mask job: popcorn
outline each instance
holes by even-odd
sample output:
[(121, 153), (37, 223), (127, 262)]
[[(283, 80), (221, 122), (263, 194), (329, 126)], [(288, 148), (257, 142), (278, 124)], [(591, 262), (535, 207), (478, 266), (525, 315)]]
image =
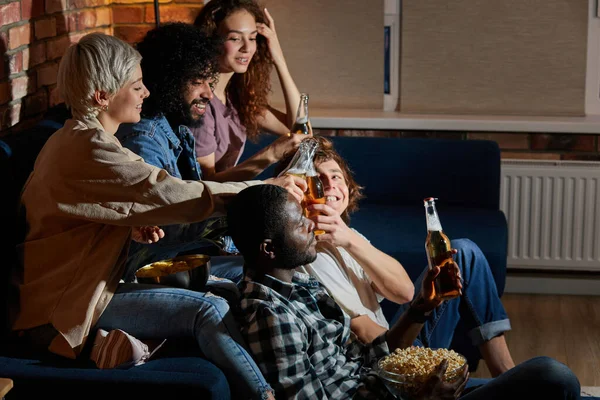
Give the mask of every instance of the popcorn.
[(461, 376), (463, 372), (462, 368), (466, 363), (466, 359), (461, 355), (452, 350), (444, 349), (433, 349), (413, 346), (405, 349), (397, 349), (389, 355), (379, 360), (380, 376), (391, 391), (401, 393), (406, 396), (412, 396), (416, 395), (425, 382), (430, 378), (443, 359), (448, 359), (448, 365), (443, 378), (445, 382), (452, 382)]

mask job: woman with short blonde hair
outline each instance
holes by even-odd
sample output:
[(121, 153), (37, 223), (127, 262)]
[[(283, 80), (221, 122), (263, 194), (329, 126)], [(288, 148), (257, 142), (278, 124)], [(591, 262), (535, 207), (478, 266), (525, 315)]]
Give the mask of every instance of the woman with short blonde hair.
[(205, 357), (221, 369), (229, 381), (232, 393), (248, 398), (262, 399), (270, 396), (270, 389), (245, 347), (225, 299), (189, 290), (131, 283), (121, 283), (133, 227), (191, 223), (204, 220), (224, 210), (222, 196), (229, 196), (247, 187), (250, 183), (218, 183), (181, 180), (171, 176), (164, 170), (146, 163), (138, 156), (122, 146), (114, 135), (121, 123), (139, 122), (143, 100), (150, 94), (142, 82), (139, 53), (120, 39), (99, 33), (91, 33), (68, 49), (60, 64), (58, 87), (74, 117), (50, 137), (38, 155), (32, 172), (22, 192), (21, 201), (28, 229), (21, 251), (18, 289), (20, 293), (18, 313), (12, 326), (40, 349), (70, 358), (77, 358), (91, 341), (86, 340), (96, 330), (121, 330), (140, 339), (155, 339), (187, 336), (196, 340)]
[(84, 37), (75, 45), (69, 47), (63, 57), (58, 71), (57, 84), (60, 94), (70, 108), (74, 118), (86, 118), (98, 116), (100, 109), (93, 99), (94, 90), (103, 90), (113, 95), (128, 82), (135, 71), (136, 67), (141, 61), (141, 56), (138, 51), (128, 44), (113, 37), (99, 33), (92, 33)]

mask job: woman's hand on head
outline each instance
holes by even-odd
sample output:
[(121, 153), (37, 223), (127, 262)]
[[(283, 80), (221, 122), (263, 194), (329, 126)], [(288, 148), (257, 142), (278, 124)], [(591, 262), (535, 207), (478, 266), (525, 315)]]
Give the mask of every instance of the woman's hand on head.
[(143, 226), (139, 227), (133, 227), (131, 236), (133, 240), (139, 243), (146, 244), (151, 244), (157, 242), (165, 236), (164, 231), (160, 227), (156, 226)]
[(351, 230), (343, 220), (338, 212), (326, 204), (313, 204), (307, 207), (307, 211), (316, 211), (320, 214), (310, 218), (315, 222), (315, 230), (322, 230), (326, 233), (316, 236), (317, 241), (327, 241), (336, 246), (340, 246), (346, 248), (350, 245), (352, 237), (355, 233)]
[(303, 196), (307, 188), (307, 184), (304, 179), (293, 175), (284, 175), (279, 177), (274, 178), (270, 178), (263, 181), (266, 184), (271, 184), (279, 186), (284, 188), (300, 203), (302, 202)]
[(265, 7), (264, 13), (268, 23), (257, 23), (257, 30), (259, 34), (266, 38), (269, 50), (272, 58), (275, 64), (279, 63), (284, 62), (284, 59), (282, 50), (276, 33), (274, 20), (266, 8)]

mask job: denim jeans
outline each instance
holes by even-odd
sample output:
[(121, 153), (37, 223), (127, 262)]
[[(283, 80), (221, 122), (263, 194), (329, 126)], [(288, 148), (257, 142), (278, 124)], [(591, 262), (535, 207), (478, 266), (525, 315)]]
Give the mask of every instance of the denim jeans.
[(212, 256), (211, 263), (210, 276), (206, 284), (206, 291), (216, 294), (226, 299), (229, 304), (238, 304), (240, 295), (239, 289), (237, 285), (241, 280), (243, 276), (243, 256)]
[[(415, 341), (414, 345), (435, 348), (450, 348), (454, 336), (468, 338), (471, 345), (476, 348), (483, 343), (511, 329), (510, 323), (505, 310), (498, 296), (496, 286), (487, 261), (484, 255), (477, 245), (468, 239), (457, 239), (452, 241), (452, 247), (458, 250), (455, 260), (460, 269), (463, 285), (462, 296), (444, 302), (434, 310)], [(403, 304), (391, 321), (392, 325), (407, 308), (410, 304)], [(427, 270), (425, 270), (415, 283), (416, 292), (421, 289), (421, 284)]]
[(536, 399), (553, 400), (579, 400), (581, 388), (578, 379), (567, 366), (548, 357), (536, 357), (518, 365), (495, 378), (489, 380), (481, 386), (474, 386), (470, 383), (481, 383), (479, 379), (470, 380), (465, 391), (459, 399), (464, 400), (532, 400)]
[(209, 294), (181, 289), (133, 283), (125, 283), (120, 286), (100, 318), (95, 327), (106, 330), (121, 329), (140, 339), (184, 338), (183, 337), (195, 338), (205, 357), (223, 371), (229, 383), (233, 399), (263, 399), (270, 388), (259, 369), (249, 354), (233, 315), (226, 301), (222, 298)]

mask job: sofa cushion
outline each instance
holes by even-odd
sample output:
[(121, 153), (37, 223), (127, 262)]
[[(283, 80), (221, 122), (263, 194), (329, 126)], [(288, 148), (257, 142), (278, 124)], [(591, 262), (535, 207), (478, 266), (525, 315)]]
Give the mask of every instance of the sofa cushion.
[(173, 398), (175, 393), (180, 398), (194, 398), (226, 400), (230, 398), (229, 386), (221, 370), (206, 360), (198, 357), (167, 358), (154, 360), (140, 366), (125, 370), (115, 369), (104, 370), (71, 366), (66, 362), (54, 364), (37, 358), (0, 357), (0, 375), (14, 380), (14, 389), (8, 394), (21, 398), (35, 398), (42, 389), (46, 396), (68, 399), (95, 398), (125, 398), (129, 388), (140, 398), (158, 399)]

